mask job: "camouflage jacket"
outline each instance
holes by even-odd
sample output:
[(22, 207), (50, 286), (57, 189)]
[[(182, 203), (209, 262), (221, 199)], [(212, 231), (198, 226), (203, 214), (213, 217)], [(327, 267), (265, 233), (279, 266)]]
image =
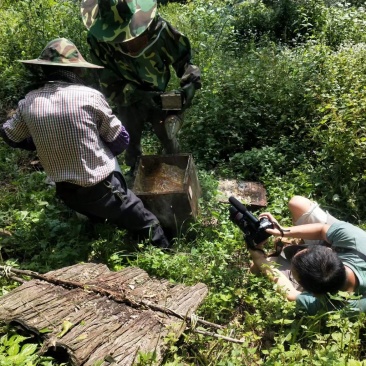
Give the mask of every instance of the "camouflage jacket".
[(182, 87), (192, 82), (197, 90), (201, 87), (200, 72), (199, 68), (191, 63), (191, 49), (189, 39), (158, 15), (151, 27), (153, 33), (149, 35), (149, 39), (144, 46), (142, 51), (134, 53), (125, 48), (131, 42), (123, 43), (110, 43), (98, 41), (89, 31), (87, 39), (93, 62), (105, 67), (101, 70), (100, 81), (103, 91), (108, 98), (121, 105), (126, 106), (138, 102), (137, 91), (165, 91), (171, 76), (170, 71), (170, 64), (174, 69)]

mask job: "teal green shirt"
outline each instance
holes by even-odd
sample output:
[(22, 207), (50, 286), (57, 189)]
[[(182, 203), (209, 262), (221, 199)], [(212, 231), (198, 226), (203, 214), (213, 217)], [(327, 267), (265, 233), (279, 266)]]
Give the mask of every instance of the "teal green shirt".
[[(320, 310), (331, 310), (343, 308), (345, 305), (349, 308), (351, 312), (366, 312), (366, 261), (362, 258), (362, 254), (366, 256), (366, 232), (363, 230), (351, 224), (340, 221), (331, 225), (327, 233), (327, 240), (337, 252), (339, 257), (345, 265), (352, 269), (359, 281), (359, 285), (355, 293), (356, 296), (361, 296), (360, 300), (348, 300), (346, 304), (336, 301), (329, 300), (326, 296), (320, 297), (315, 297), (308, 293), (304, 292), (297, 297), (296, 302), (298, 307), (305, 310), (310, 314), (314, 314)], [(356, 253), (361, 253), (361, 256)]]

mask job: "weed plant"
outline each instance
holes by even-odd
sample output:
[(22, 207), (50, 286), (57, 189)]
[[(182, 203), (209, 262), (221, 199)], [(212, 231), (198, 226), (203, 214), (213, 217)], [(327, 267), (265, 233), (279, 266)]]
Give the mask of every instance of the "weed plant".
[[(266, 278), (252, 276), (249, 271), (249, 260), (241, 232), (228, 218), (228, 204), (217, 200), (218, 178), (259, 181), (266, 185), (269, 210), (285, 225), (290, 223), (286, 204), (293, 194), (300, 194), (315, 199), (340, 218), (365, 227), (365, 140), (365, 33), (366, 16), (361, 2), (261, 0), (235, 2), (227, 0), (195, 0), (182, 2), (160, 1), (160, 12), (190, 38), (195, 62), (202, 69), (203, 89), (197, 92), (193, 105), (185, 114), (185, 122), (179, 136), (184, 151), (191, 152), (197, 165), (202, 192), (199, 217), (188, 231), (179, 235), (170, 253), (137, 242), (125, 232), (107, 224), (93, 225), (87, 221), (81, 221), (54, 196), (54, 188), (37, 162), (36, 154), (12, 149), (0, 141), (0, 230), (0, 263), (43, 273), (72, 264), (89, 261), (105, 263), (112, 270), (120, 270), (127, 266), (138, 266), (154, 276), (189, 285), (202, 282), (208, 286), (210, 292), (197, 313), (206, 320), (226, 325), (221, 335), (242, 340), (242, 345), (188, 331), (180, 339), (166, 338), (167, 354), (162, 364), (171, 366), (194, 365), (230, 366), (255, 365), (365, 365), (365, 341), (364, 314), (349, 318), (340, 311), (309, 316), (295, 312), (293, 303), (287, 303)], [(86, 32), (80, 18), (78, 1), (32, 0), (13, 1), (3, 0), (0, 4), (2, 24), (0, 31), (0, 115), (3, 121), (30, 87), (29, 71), (15, 60), (37, 57), (46, 43), (57, 36), (71, 39), (87, 59)], [(58, 360), (37, 355), (41, 340), (27, 337), (15, 328), (3, 325), (0, 330), (0, 365), (56, 365)], [(159, 154), (156, 138), (147, 130), (144, 136), (144, 154)], [(1, 296), (18, 285), (4, 276), (0, 280)], [(138, 365), (154, 365), (154, 354), (140, 354)], [(173, 76), (169, 88), (176, 88), (179, 80)], [(122, 167), (124, 163), (122, 155), (119, 160)], [(266, 249), (271, 250), (271, 238)]]

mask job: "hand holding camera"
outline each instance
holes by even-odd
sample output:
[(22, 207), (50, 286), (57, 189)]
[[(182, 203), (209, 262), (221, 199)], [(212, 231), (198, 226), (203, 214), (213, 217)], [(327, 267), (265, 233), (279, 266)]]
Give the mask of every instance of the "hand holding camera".
[(246, 242), (248, 249), (262, 251), (260, 244), (273, 235), (283, 237), (285, 232), (289, 232), (290, 230), (283, 229), (278, 223), (276, 219), (269, 213), (263, 213), (257, 218), (241, 203), (233, 196), (228, 199), (231, 204), (229, 209), (230, 215), (230, 220), (236, 224), (241, 229), (244, 234), (244, 238)]
[(241, 230), (244, 234), (244, 238), (249, 249), (257, 249), (257, 246), (263, 242), (272, 235), (268, 233), (267, 234), (266, 229), (275, 229), (274, 223), (270, 221), (267, 217), (256, 218), (245, 206), (232, 196), (228, 199), (231, 205), (229, 209), (230, 215), (230, 220), (236, 224)]

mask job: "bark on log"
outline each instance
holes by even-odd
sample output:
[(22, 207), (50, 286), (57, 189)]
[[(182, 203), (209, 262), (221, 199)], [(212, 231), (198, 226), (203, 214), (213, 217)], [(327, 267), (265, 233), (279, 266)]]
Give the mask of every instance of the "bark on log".
[[(115, 279), (115, 276), (108, 278), (106, 276), (97, 284), (93, 282), (84, 283), (72, 280), (70, 280), (70, 277), (58, 278), (49, 274), (47, 275), (42, 275), (32, 271), (13, 269), (9, 267), (0, 266), (0, 269), (5, 269), (11, 273), (21, 274), (21, 275), (33, 277), (47, 282), (66, 287), (75, 288), (81, 288), (85, 290), (89, 290), (108, 297), (118, 302), (123, 302), (133, 307), (146, 307), (153, 310), (158, 311), (175, 316), (188, 322), (191, 322), (191, 314), (180, 314), (179, 309), (176, 311), (166, 305), (155, 304), (151, 301), (145, 300), (146, 294), (137, 296), (139, 291), (131, 295), (128, 290), (126, 295), (125, 289), (120, 288), (121, 293), (116, 291), (106, 283), (107, 279), (111, 281)], [(175, 285), (171, 290), (170, 297), (176, 298), (177, 296), (184, 297), (185, 295), (186, 286), (182, 285)], [(218, 329), (222, 329), (223, 327), (217, 324), (194, 318), (195, 322)], [(156, 292), (160, 288), (153, 289), (153, 287), (150, 283), (149, 290), (154, 290)], [(135, 289), (135, 285), (129, 285), (130, 289)], [(156, 297), (154, 295), (146, 297)], [(106, 282), (100, 283), (104, 280)], [(166, 283), (169, 283), (165, 280)]]
[(117, 302), (92, 290), (94, 286), (108, 291), (126, 296), (137, 303), (148, 302), (159, 307), (168, 307), (177, 313), (190, 315), (196, 310), (207, 294), (207, 288), (203, 283), (192, 286), (173, 285), (167, 281), (150, 278), (145, 271), (138, 268), (130, 267), (118, 272), (111, 272), (105, 265), (91, 264), (81, 264), (49, 272), (45, 276), (72, 282), (83, 283), (85, 287), (67, 288), (38, 279), (27, 282), (6, 295), (0, 298), (0, 319), (7, 322), (17, 322), (35, 333), (44, 334), (47, 347), (61, 347), (67, 351), (73, 365), (93, 366), (98, 360), (105, 366), (111, 363), (105, 360), (115, 360), (117, 365), (133, 365), (139, 352), (156, 352), (156, 365), (160, 364), (165, 350), (164, 338), (172, 331), (177, 338), (185, 329), (186, 323), (178, 317), (146, 308), (134, 308), (122, 302)]

